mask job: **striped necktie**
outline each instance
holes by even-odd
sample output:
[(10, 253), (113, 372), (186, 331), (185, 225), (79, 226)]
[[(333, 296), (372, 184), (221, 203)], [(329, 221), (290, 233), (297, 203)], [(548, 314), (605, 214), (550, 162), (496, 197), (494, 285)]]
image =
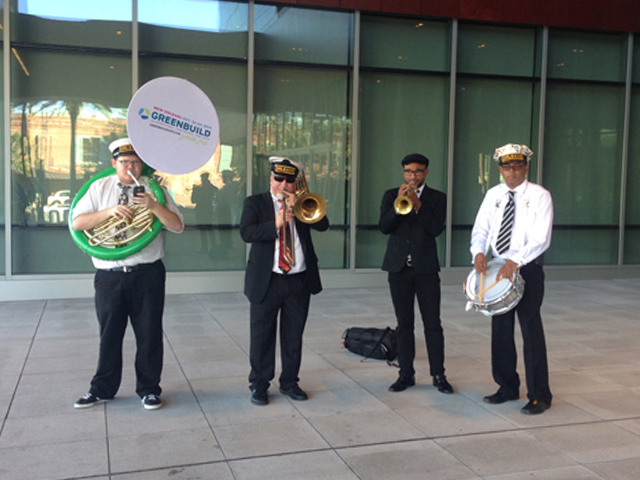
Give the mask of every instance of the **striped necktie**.
[(504, 211), (496, 245), (496, 249), (500, 255), (509, 249), (511, 241), (511, 236), (514, 222), (515, 212), (515, 206), (514, 199), (515, 191), (511, 190), (509, 192), (509, 198)]
[[(122, 187), (119, 197), (118, 202), (119, 205), (126, 205), (129, 203), (128, 192), (130, 186), (122, 184), (118, 184)], [(122, 232), (115, 235), (114, 240), (119, 241), (124, 241), (127, 237), (127, 231)], [(117, 231), (125, 228), (128, 223), (126, 221), (119, 224), (115, 227)]]
[[(292, 248), (296, 248), (292, 244), (291, 228), (288, 221), (279, 230), (279, 251), (278, 266), (285, 274), (291, 270), (293, 261), (292, 256)], [(286, 207), (283, 203), (283, 208), (287, 208)]]

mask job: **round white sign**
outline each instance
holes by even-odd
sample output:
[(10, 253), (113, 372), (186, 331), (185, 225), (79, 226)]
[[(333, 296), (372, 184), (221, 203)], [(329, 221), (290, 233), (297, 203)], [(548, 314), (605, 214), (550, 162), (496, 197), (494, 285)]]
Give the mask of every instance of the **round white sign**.
[(160, 77), (146, 83), (135, 93), (128, 107), (127, 126), (129, 136), (136, 152), (145, 163), (156, 169), (169, 174), (183, 174), (195, 171), (204, 165), (213, 155), (218, 145), (220, 130), (218, 117), (214, 106), (205, 93), (189, 81), (174, 77)]

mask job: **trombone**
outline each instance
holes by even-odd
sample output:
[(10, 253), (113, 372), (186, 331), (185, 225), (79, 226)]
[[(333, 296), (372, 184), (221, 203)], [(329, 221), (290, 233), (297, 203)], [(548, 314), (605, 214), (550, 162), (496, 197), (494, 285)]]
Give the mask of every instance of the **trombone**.
[[(326, 216), (327, 210), (327, 203), (325, 198), (318, 194), (310, 192), (303, 169), (299, 167), (299, 173), (296, 182), (296, 200), (293, 207), (293, 212), (295, 216), (300, 222), (308, 224), (314, 224), (320, 221)], [(290, 247), (292, 257), (291, 266), (295, 266), (296, 262), (295, 253), (295, 230), (294, 225), (290, 225), (291, 237), (291, 243)], [(286, 196), (283, 192), (278, 195), (283, 204), (282, 214), (283, 216), (283, 226), (286, 222)], [(286, 236), (285, 238), (285, 249), (286, 247)]]
[(412, 211), (414, 207), (413, 202), (408, 196), (412, 194), (417, 190), (413, 182), (410, 187), (407, 191), (407, 194), (396, 198), (393, 205), (396, 213), (400, 215), (407, 215)]

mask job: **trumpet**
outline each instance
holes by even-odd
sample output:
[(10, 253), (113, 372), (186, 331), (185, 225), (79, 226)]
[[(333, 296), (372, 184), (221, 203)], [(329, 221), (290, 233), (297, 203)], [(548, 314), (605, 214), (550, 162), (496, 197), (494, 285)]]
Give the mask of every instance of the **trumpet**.
[(416, 186), (412, 184), (404, 196), (397, 197), (394, 202), (394, 208), (396, 213), (400, 215), (407, 215), (414, 209), (413, 201), (408, 197), (417, 191)]

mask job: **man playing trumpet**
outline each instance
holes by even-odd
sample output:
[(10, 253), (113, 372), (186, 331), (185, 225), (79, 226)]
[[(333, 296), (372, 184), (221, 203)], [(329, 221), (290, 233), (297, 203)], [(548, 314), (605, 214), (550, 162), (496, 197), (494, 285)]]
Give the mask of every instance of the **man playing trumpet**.
[[(122, 343), (129, 318), (135, 334), (137, 347), (135, 363), (136, 379), (136, 393), (140, 396), (144, 408), (150, 410), (162, 407), (160, 381), (163, 363), (163, 339), (162, 322), (165, 292), (165, 269), (161, 259), (164, 255), (162, 238), (159, 234), (150, 244), (139, 251), (121, 260), (105, 260), (92, 257), (92, 261), (97, 270), (94, 281), (96, 310), (100, 328), (100, 344), (98, 365), (88, 393), (75, 402), (74, 408), (86, 408), (115, 397), (120, 385), (122, 374)], [(112, 153), (112, 165), (117, 173), (98, 180), (91, 184), (87, 192), (77, 203), (73, 211), (72, 227), (78, 231), (89, 230), (110, 219), (122, 219), (122, 223), (114, 222), (114, 228), (124, 230), (116, 235), (123, 242), (126, 238), (126, 224), (134, 215), (134, 206), (145, 207), (157, 217), (166, 229), (179, 234), (183, 229), (183, 218), (171, 197), (165, 191), (166, 207), (161, 205), (147, 192), (134, 192), (134, 188), (138, 183), (147, 186), (146, 177), (141, 177), (143, 163), (134, 150), (129, 139), (125, 138), (111, 143), (109, 148)]]
[(453, 393), (453, 389), (447, 380), (444, 371), (444, 339), (440, 316), (441, 293), (436, 238), (444, 229), (446, 214), (446, 195), (441, 192), (430, 188), (424, 183), (428, 173), (429, 160), (421, 154), (409, 154), (401, 161), (405, 182), (400, 187), (386, 191), (381, 204), (379, 226), (380, 230), (389, 237), (382, 269), (388, 272), (388, 282), (397, 320), (397, 341), (400, 370), (398, 380), (388, 388), (393, 392), (400, 392), (415, 384), (415, 372), (413, 364), (415, 356), (414, 317), (414, 305), (416, 297), (421, 313), (433, 385), (442, 393)]
[(268, 405), (268, 387), (275, 374), (275, 354), (278, 314), (280, 314), (280, 346), (282, 362), (282, 371), (279, 378), (280, 392), (294, 400), (301, 401), (308, 400), (308, 395), (298, 386), (302, 352), (302, 338), (308, 314), (311, 294), (318, 294), (322, 289), (318, 267), (310, 230), (325, 231), (330, 226), (326, 216), (312, 224), (303, 223), (295, 217), (292, 209), (296, 201), (296, 181), (298, 174), (304, 175), (300, 166), (289, 159), (281, 157), (271, 157), (270, 191), (246, 198), (240, 224), (240, 233), (243, 241), (252, 244), (246, 269), (244, 291), (250, 302), (250, 376), (251, 402), (257, 405)]

